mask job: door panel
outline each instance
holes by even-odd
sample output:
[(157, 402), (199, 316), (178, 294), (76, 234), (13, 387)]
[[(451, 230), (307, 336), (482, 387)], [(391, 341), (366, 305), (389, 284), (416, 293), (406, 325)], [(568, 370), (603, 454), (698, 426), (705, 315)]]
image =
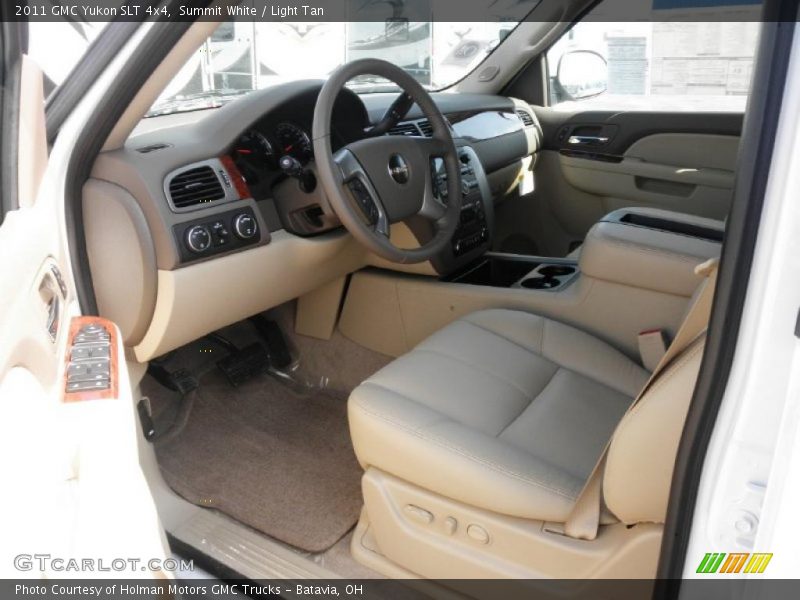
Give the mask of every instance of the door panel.
[(725, 113), (695, 114), (686, 113), (598, 112), (572, 114), (536, 108), (544, 133), (544, 143), (534, 170), (535, 188), (531, 194), (506, 201), (497, 208), (497, 241), (499, 249), (563, 256), (579, 244), (593, 224), (604, 215), (619, 208), (637, 206), (659, 208), (722, 220), (727, 216), (731, 201), (742, 115)]
[[(595, 158), (592, 153), (559, 152), (560, 167), (567, 181), (571, 186), (599, 197), (606, 211), (627, 206), (649, 206), (723, 220), (728, 212), (733, 187), (735, 154), (739, 139), (735, 137), (711, 136), (704, 134), (663, 134), (642, 138), (623, 155), (612, 160), (605, 158)], [(726, 150), (733, 147), (733, 159), (724, 165), (725, 152), (717, 153), (717, 147)], [(696, 149), (702, 150), (697, 157), (692, 155)], [(705, 167), (703, 163), (719, 165), (714, 167)], [(706, 162), (703, 156), (713, 157)]]
[[(3, 181), (4, 200), (17, 189), (19, 197), (0, 224), (0, 409), (5, 425), (0, 439), (0, 476), (4, 493), (0, 495), (0, 577), (20, 577), (13, 558), (19, 553), (46, 554), (65, 560), (87, 558), (109, 562), (114, 558), (164, 561), (168, 551), (153, 501), (139, 464), (136, 410), (117, 327), (108, 321), (105, 326), (112, 335), (108, 345), (110, 382), (108, 393), (66, 394), (68, 363), (87, 352), (87, 344), (76, 354), (72, 352), (80, 311), (72, 283), (63, 220), (63, 195), (47, 167), (42, 74), (32, 61), (19, 57), (20, 82), (18, 97), (12, 97), (7, 88), (0, 88), (4, 103), (18, 104), (21, 110), (5, 112), (18, 115), (17, 127), (3, 126), (3, 134), (14, 135), (19, 154), (15, 182)], [(59, 577), (61, 572), (35, 567), (22, 575)], [(142, 568), (130, 566), (120, 574), (143, 576)]]

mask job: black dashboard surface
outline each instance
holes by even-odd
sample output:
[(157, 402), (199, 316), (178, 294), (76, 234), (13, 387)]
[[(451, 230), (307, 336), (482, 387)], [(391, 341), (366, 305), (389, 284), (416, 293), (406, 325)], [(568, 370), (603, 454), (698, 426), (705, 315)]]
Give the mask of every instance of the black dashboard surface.
[[(162, 164), (172, 170), (184, 164), (214, 156), (229, 155), (246, 163), (247, 157), (237, 155), (237, 148), (247, 150), (240, 143), (242, 137), (252, 132), (263, 135), (272, 147), (275, 156), (263, 165), (259, 186), (263, 177), (267, 189), (281, 173), (273, 159), (287, 152), (288, 145), (282, 145), (281, 126), (288, 126), (309, 136), (317, 97), (323, 82), (315, 79), (288, 83), (249, 93), (220, 108), (199, 111), (194, 115), (170, 115), (151, 117), (145, 120), (139, 134), (131, 138), (127, 146), (137, 148), (163, 145), (164, 149), (154, 153)], [(455, 136), (473, 145), (488, 172), (512, 163), (534, 151), (526, 139), (524, 125), (517, 115), (520, 105), (508, 97), (481, 94), (433, 93), (432, 97), (453, 126)], [(385, 93), (357, 95), (346, 89), (335, 107), (332, 125), (334, 149), (363, 137), (364, 129), (378, 121), (395, 98), (397, 94)], [(406, 122), (425, 118), (416, 104), (405, 117)], [(308, 162), (312, 156), (300, 156), (301, 162)], [(527, 112), (535, 118), (533, 111), (528, 108)]]

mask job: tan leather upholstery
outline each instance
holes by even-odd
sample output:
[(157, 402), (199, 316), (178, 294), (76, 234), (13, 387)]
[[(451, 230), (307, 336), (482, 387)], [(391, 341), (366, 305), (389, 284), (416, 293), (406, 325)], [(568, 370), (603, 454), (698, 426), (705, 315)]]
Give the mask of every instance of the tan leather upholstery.
[(695, 216), (654, 209), (635, 208), (618, 211), (609, 214), (593, 226), (580, 249), (579, 260), (581, 271), (591, 277), (655, 291), (689, 297), (697, 287), (698, 280), (694, 273), (695, 266), (706, 259), (720, 256), (721, 243), (700, 238), (632, 225), (618, 221), (619, 213), (633, 213), (648, 217), (662, 218), (673, 222), (713, 229), (722, 229), (722, 222)]
[[(688, 257), (690, 263), (696, 264), (697, 260), (719, 255), (720, 244), (706, 240), (662, 232), (651, 229), (631, 226), (620, 223), (618, 219), (622, 214), (632, 214), (665, 219), (673, 222), (724, 231), (724, 222), (694, 215), (652, 208), (630, 207), (612, 212), (599, 221), (586, 237), (592, 237), (592, 247), (601, 253), (588, 262), (590, 271), (598, 264), (601, 275), (620, 264), (623, 268), (619, 270), (627, 280), (628, 276), (624, 269), (631, 259), (652, 258), (640, 253), (649, 251), (662, 258)], [(635, 254), (623, 258), (622, 263), (618, 262), (618, 255), (608, 256), (608, 242), (631, 243)], [(581, 244), (566, 255), (565, 258), (579, 261), (585, 249), (585, 245)], [(615, 281), (617, 277), (613, 275), (608, 279)], [(651, 233), (657, 233), (657, 237), (653, 238)], [(645, 231), (646, 238), (641, 237)], [(616, 250), (622, 249), (617, 245)]]
[(355, 451), (364, 468), (375, 467), (438, 494), (480, 508), (512, 516), (563, 522), (600, 454), (622, 416), (649, 376), (646, 371), (605, 343), (576, 329), (533, 314), (518, 311), (495, 309), (473, 313), (438, 332), (367, 380), (352, 393), (348, 409)]
[(642, 398), (622, 420), (614, 433), (608, 453), (603, 483), (604, 497), (607, 507), (624, 523), (652, 522), (663, 523), (666, 516), (669, 493), (677, 450), (703, 356), (705, 340), (701, 339), (690, 346), (657, 379)]

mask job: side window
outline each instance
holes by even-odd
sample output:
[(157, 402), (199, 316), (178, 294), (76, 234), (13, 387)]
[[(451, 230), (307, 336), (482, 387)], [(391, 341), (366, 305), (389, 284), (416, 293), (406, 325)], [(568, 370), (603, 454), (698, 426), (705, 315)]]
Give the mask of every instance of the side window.
[(706, 111), (744, 111), (751, 78), (760, 22), (598, 22), (586, 21), (577, 24), (557, 41), (547, 53), (550, 105), (562, 110), (636, 110), (701, 112)]

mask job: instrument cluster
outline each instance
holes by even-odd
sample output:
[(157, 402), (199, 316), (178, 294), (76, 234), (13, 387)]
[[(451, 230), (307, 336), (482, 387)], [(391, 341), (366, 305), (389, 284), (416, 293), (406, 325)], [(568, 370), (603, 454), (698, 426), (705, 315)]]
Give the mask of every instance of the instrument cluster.
[(290, 156), (305, 166), (313, 159), (313, 149), (311, 139), (306, 129), (292, 122), (284, 121), (270, 127), (264, 128), (255, 126), (242, 134), (234, 144), (231, 150), (231, 156), (249, 185), (258, 185), (265, 176), (272, 172), (279, 171), (279, 160), (285, 156)]

